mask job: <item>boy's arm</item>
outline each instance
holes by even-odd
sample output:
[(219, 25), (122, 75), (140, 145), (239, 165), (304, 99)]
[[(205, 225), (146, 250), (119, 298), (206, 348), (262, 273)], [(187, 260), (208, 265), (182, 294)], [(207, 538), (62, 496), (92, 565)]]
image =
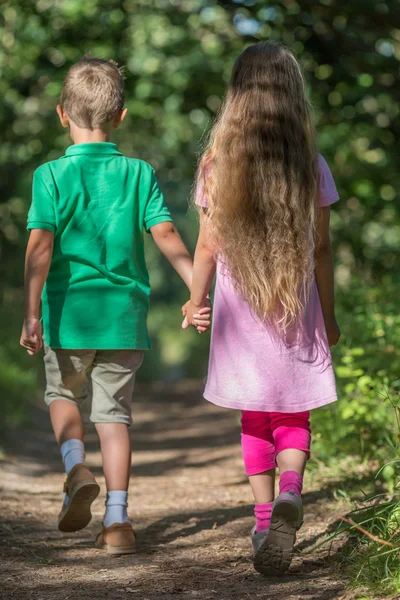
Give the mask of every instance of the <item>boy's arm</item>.
[(40, 349), (42, 345), (42, 329), (40, 321), (40, 307), (43, 288), (47, 278), (50, 266), (52, 256), (54, 241), (54, 234), (48, 230), (38, 229), (33, 229), (30, 234), (26, 253), (25, 266), (25, 308), (24, 323), (20, 341), (20, 344), (25, 347), (30, 355), (36, 354)]
[(314, 255), (315, 257), (315, 276), (324, 319), (325, 325), (330, 346), (336, 345), (339, 340), (341, 334), (339, 326), (336, 320), (334, 306), (334, 269), (333, 254), (331, 245), (329, 232), (330, 212), (330, 207), (319, 207), (317, 215), (317, 221), (316, 242)]
[[(192, 280), (193, 264), (192, 259), (176, 228), (172, 222), (162, 222), (150, 228), (151, 233), (156, 244), (180, 276), (190, 291), (192, 284)], [(204, 332), (210, 327), (211, 310), (208, 303), (206, 307), (197, 315), (198, 319), (198, 324), (197, 328), (200, 334)]]
[(192, 259), (178, 231), (172, 222), (167, 221), (158, 224), (150, 228), (151, 233), (156, 244), (175, 270), (180, 276), (190, 291), (192, 283), (192, 274), (193, 264)]
[(184, 310), (185, 319), (183, 325), (184, 329), (189, 325), (198, 326), (200, 313), (209, 303), (208, 296), (216, 270), (216, 257), (215, 259), (216, 248), (210, 239), (210, 235), (207, 226), (206, 218), (203, 214), (200, 221), (200, 231), (196, 247), (193, 271), (193, 282), (191, 292), (191, 301), (185, 305)]

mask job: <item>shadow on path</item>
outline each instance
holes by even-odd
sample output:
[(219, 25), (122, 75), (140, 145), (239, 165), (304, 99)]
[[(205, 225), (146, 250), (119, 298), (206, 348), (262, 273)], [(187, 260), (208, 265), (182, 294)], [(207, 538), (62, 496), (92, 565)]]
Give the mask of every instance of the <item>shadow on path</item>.
[[(197, 382), (190, 382), (184, 385), (174, 387), (172, 392), (171, 386), (160, 388), (159, 384), (151, 388), (139, 386), (133, 401), (133, 424), (130, 430), (134, 457), (132, 474), (136, 476), (150, 477), (164, 474), (170, 470), (186, 466), (197, 468), (206, 467), (208, 460), (186, 463), (187, 451), (199, 449), (221, 448), (240, 443), (239, 417), (237, 412), (221, 409), (210, 404), (202, 399), (202, 386)], [(11, 433), (5, 441), (7, 453), (21, 461), (38, 461), (42, 467), (31, 474), (38, 477), (48, 472), (64, 472), (59, 452), (53, 435), (48, 412), (45, 407), (32, 406), (29, 427)], [(99, 443), (94, 426), (88, 422), (85, 426), (85, 450), (88, 455), (99, 451)], [(166, 450), (177, 452), (172, 459), (153, 460), (149, 463), (141, 463), (134, 458), (137, 453), (148, 453), (156, 456)], [(93, 471), (96, 476), (101, 473), (101, 468), (94, 465)], [(210, 464), (218, 459), (210, 458)]]
[[(344, 584), (334, 567), (340, 555), (340, 543), (329, 552), (325, 547), (310, 555), (296, 555), (288, 575), (279, 579), (266, 579), (256, 574), (252, 567), (249, 533), (253, 520), (251, 498), (240, 455), (239, 413), (216, 407), (202, 400), (200, 383), (187, 382), (177, 386), (138, 386), (133, 403), (133, 460), (130, 508), (138, 535), (138, 555), (113, 559), (92, 546), (104, 511), (101, 498), (94, 505), (94, 519), (87, 529), (75, 534), (61, 534), (54, 525), (61, 504), (62, 464), (46, 410), (33, 406), (30, 426), (11, 435), (6, 443), (7, 459), (1, 464), (2, 510), (0, 522), (1, 600), (69, 600), (139, 598), (143, 600), (176, 600), (178, 593), (182, 599), (263, 600), (329, 600), (342, 597)], [(304, 494), (305, 508), (312, 516), (300, 532), (298, 550), (308, 550), (322, 540), (336, 518), (324, 504), (332, 505), (333, 493), (339, 483), (330, 481), (317, 490)], [(86, 438), (86, 449), (89, 463), (104, 490), (97, 435), (89, 426)]]

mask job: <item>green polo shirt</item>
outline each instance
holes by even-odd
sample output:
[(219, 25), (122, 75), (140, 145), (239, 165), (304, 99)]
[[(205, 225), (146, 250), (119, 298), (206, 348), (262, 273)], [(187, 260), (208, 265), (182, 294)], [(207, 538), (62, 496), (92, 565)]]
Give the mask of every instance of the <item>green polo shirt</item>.
[(44, 164), (35, 171), (33, 185), (33, 198), (28, 217), (28, 230), (45, 229), (54, 232), (54, 249), (48, 278), (43, 292), (42, 307), (45, 341), (50, 347), (74, 349), (149, 349), (150, 345), (146, 322), (149, 304), (150, 286), (144, 251), (144, 231), (159, 223), (172, 220), (158, 185), (153, 169), (144, 161), (124, 157), (113, 143), (88, 143), (70, 146), (62, 158)]

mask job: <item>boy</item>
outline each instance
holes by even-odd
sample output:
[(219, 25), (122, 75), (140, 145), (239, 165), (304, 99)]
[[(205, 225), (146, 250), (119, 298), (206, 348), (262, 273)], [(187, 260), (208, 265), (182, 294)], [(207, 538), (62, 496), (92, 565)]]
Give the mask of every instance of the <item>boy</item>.
[[(34, 174), (33, 197), (28, 219), (29, 240), (26, 255), (25, 276), (26, 304), (21, 343), (31, 355), (37, 353), (42, 345), (42, 328), (40, 318), (41, 296), (44, 329), (46, 385), (45, 400), (49, 406), (52, 424), (66, 469), (65, 498), (57, 523), (61, 531), (76, 531), (85, 527), (91, 519), (90, 506), (99, 493), (99, 487), (85, 463), (83, 424), (79, 407), (87, 398), (87, 374), (91, 370), (92, 390), (91, 421), (95, 423), (100, 440), (107, 491), (107, 501), (102, 530), (95, 544), (113, 554), (127, 554), (135, 551), (135, 536), (127, 515), (131, 452), (128, 430), (131, 420), (130, 402), (132, 397), (135, 375), (143, 360), (143, 351), (150, 347), (146, 323), (150, 288), (144, 253), (143, 227), (152, 234), (152, 238), (190, 289), (192, 273), (192, 260), (175, 227), (158, 186), (153, 169), (145, 162), (123, 156), (109, 139), (113, 130), (119, 127), (125, 117), (123, 76), (115, 63), (93, 58), (84, 58), (73, 66), (67, 74), (57, 112), (63, 126), (68, 127), (73, 143), (62, 158), (42, 165)], [(209, 324), (209, 312), (199, 317), (199, 331), (206, 330)]]

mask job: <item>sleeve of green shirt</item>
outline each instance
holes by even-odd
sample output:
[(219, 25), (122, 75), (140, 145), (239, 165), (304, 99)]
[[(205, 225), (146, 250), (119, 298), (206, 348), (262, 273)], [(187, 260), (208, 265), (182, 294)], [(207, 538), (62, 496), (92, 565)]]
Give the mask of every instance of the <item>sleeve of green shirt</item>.
[(56, 219), (53, 196), (51, 192), (51, 182), (48, 178), (52, 175), (42, 166), (35, 171), (33, 179), (32, 201), (28, 216), (27, 230), (38, 229), (44, 229), (54, 233), (56, 230)]
[(172, 220), (170, 213), (165, 203), (163, 195), (159, 187), (154, 171), (152, 171), (151, 178), (149, 196), (146, 206), (144, 219), (145, 231), (150, 232), (151, 227), (163, 222), (171, 222)]

